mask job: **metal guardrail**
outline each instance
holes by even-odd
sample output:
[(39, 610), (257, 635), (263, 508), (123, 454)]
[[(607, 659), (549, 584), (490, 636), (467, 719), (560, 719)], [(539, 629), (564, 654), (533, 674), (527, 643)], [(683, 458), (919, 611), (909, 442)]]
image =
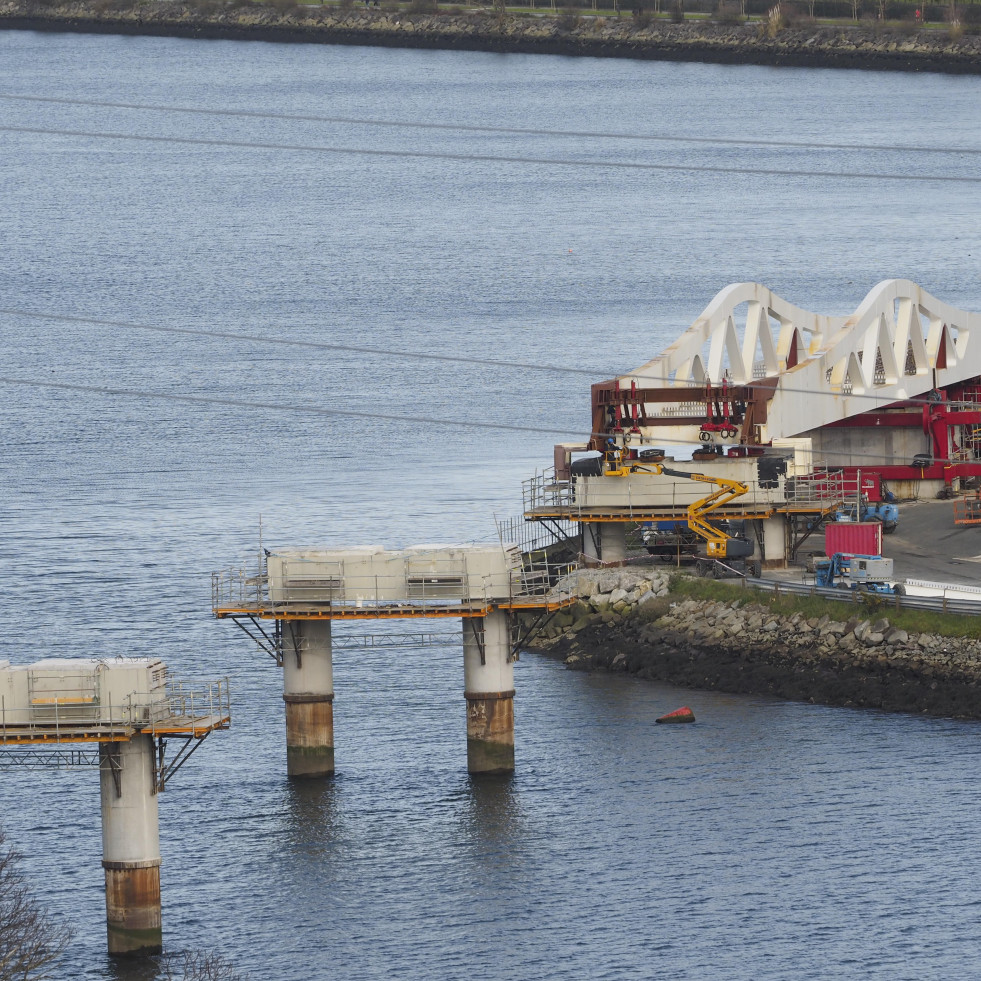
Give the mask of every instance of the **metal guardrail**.
[(522, 482), (522, 492), (523, 512), (528, 513), (545, 508), (573, 509), (574, 505), (574, 486), (572, 480), (558, 480), (555, 468), (550, 468)]
[(832, 587), (819, 587), (813, 584), (750, 578), (746, 577), (743, 584), (748, 588), (756, 588), (776, 593), (813, 596), (859, 606), (868, 598), (880, 600), (882, 608), (930, 610), (960, 615), (981, 615), (981, 600), (968, 600), (944, 596), (932, 597), (877, 593), (850, 589), (845, 590)]

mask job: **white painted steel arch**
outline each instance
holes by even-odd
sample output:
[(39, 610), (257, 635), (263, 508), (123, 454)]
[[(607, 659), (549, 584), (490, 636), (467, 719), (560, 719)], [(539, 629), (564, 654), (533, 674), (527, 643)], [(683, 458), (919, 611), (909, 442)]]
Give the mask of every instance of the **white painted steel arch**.
[(632, 381), (640, 388), (679, 388), (680, 403), (698, 400), (697, 390), (708, 383), (744, 385), (764, 377), (778, 379), (770, 404), (763, 440), (792, 437), (824, 425), (981, 375), (981, 335), (981, 314), (954, 309), (910, 281), (895, 279), (878, 283), (851, 315), (840, 317), (821, 315), (797, 308), (759, 283), (738, 283), (722, 289), (682, 336), (660, 356), (619, 379), (621, 390), (629, 390)]

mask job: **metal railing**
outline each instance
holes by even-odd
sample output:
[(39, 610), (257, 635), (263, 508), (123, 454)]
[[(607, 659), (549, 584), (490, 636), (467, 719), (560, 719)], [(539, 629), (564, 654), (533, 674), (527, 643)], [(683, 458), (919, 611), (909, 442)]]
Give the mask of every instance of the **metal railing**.
[(545, 508), (571, 509), (574, 505), (574, 483), (572, 479), (566, 480), (559, 480), (554, 468), (549, 468), (522, 482), (522, 498), (523, 512), (528, 513)]
[(274, 577), (248, 569), (214, 572), (212, 582), (212, 604), (215, 611), (270, 613), (300, 609), (326, 607), (354, 610), (381, 607), (446, 607), (481, 608), (509, 601), (529, 600), (545, 595), (558, 574), (546, 561), (544, 577), (541, 567), (522, 564), (484, 575), (469, 571), (464, 564), (443, 563), (434, 571), (414, 571), (410, 566), (390, 576), (348, 574), (342, 571), (328, 575), (318, 574), (314, 565), (306, 572), (299, 564)]
[(170, 681), (165, 688), (152, 692), (132, 692), (119, 704), (103, 703), (98, 700), (81, 704), (62, 704), (57, 701), (41, 704), (9, 705), (4, 697), (0, 697), (0, 741), (34, 739), (41, 741), (68, 742), (103, 736), (117, 732), (125, 736), (135, 731), (154, 733), (157, 728), (179, 729), (184, 725), (193, 728), (194, 720), (213, 719), (217, 721), (230, 719), (230, 687), (227, 677), (195, 686), (179, 681)]
[[(182, 719), (193, 725), (193, 720), (205, 718), (231, 719), (231, 695), (229, 679), (226, 677), (206, 683), (200, 682), (193, 685), (177, 680), (168, 683), (167, 704), (169, 712), (167, 722), (179, 725)], [(154, 720), (155, 723), (163, 722), (163, 718)], [(150, 724), (149, 729), (153, 730), (154, 724)]]
[[(797, 595), (816, 596), (826, 599), (857, 606), (873, 604), (884, 611), (888, 608), (929, 610), (961, 615), (981, 616), (981, 597), (977, 600), (948, 597), (946, 591), (940, 596), (934, 597), (876, 593), (867, 591), (818, 586), (812, 583), (799, 583), (777, 580), (753, 579), (747, 577), (743, 581), (744, 586), (771, 592)], [(950, 585), (950, 592), (962, 591), (965, 587)]]

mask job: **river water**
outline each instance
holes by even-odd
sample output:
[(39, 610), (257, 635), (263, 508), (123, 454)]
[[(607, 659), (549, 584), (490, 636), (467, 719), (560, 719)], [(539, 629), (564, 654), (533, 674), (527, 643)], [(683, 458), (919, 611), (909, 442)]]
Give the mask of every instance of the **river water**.
[[(210, 618), (210, 576), (266, 546), (497, 540), (494, 520), (521, 512), (520, 481), (551, 461), (551, 445), (589, 430), (589, 384), (657, 355), (726, 283), (758, 279), (805, 309), (844, 314), (881, 278), (908, 277), (955, 306), (980, 311), (977, 170), (981, 81), (975, 78), (0, 32), (3, 451), (0, 458), (3, 657), (156, 655), (185, 678), (232, 677), (234, 728), (211, 737), (160, 798), (166, 947), (216, 950), (256, 979), (591, 978), (952, 978), (972, 975), (978, 957), (977, 725), (682, 690), (616, 677), (591, 677), (526, 654), (517, 669), (517, 771), (511, 780), (468, 779), (459, 647), (335, 654), (337, 779), (324, 787), (286, 782), (280, 674), (233, 626)], [(78, 930), (62, 977), (130, 981), (144, 974), (106, 960), (97, 774), (84, 770), (3, 772), (0, 819), (42, 901)], [(687, 703), (700, 723), (677, 729), (654, 727), (653, 718)]]

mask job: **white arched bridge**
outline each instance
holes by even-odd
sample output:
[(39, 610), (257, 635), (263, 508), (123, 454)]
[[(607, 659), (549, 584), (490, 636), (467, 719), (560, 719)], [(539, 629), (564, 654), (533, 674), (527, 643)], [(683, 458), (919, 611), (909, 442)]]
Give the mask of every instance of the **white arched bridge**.
[(724, 288), (680, 337), (659, 356), (625, 375), (593, 386), (593, 447), (601, 448), (611, 436), (638, 443), (741, 445), (749, 447), (810, 438), (815, 454), (844, 467), (863, 465), (893, 479), (910, 479), (915, 457), (917, 478), (948, 480), (981, 472), (981, 314), (963, 311), (939, 300), (911, 281), (895, 279), (879, 283), (849, 316), (830, 316), (800, 309), (758, 283), (739, 283)]

